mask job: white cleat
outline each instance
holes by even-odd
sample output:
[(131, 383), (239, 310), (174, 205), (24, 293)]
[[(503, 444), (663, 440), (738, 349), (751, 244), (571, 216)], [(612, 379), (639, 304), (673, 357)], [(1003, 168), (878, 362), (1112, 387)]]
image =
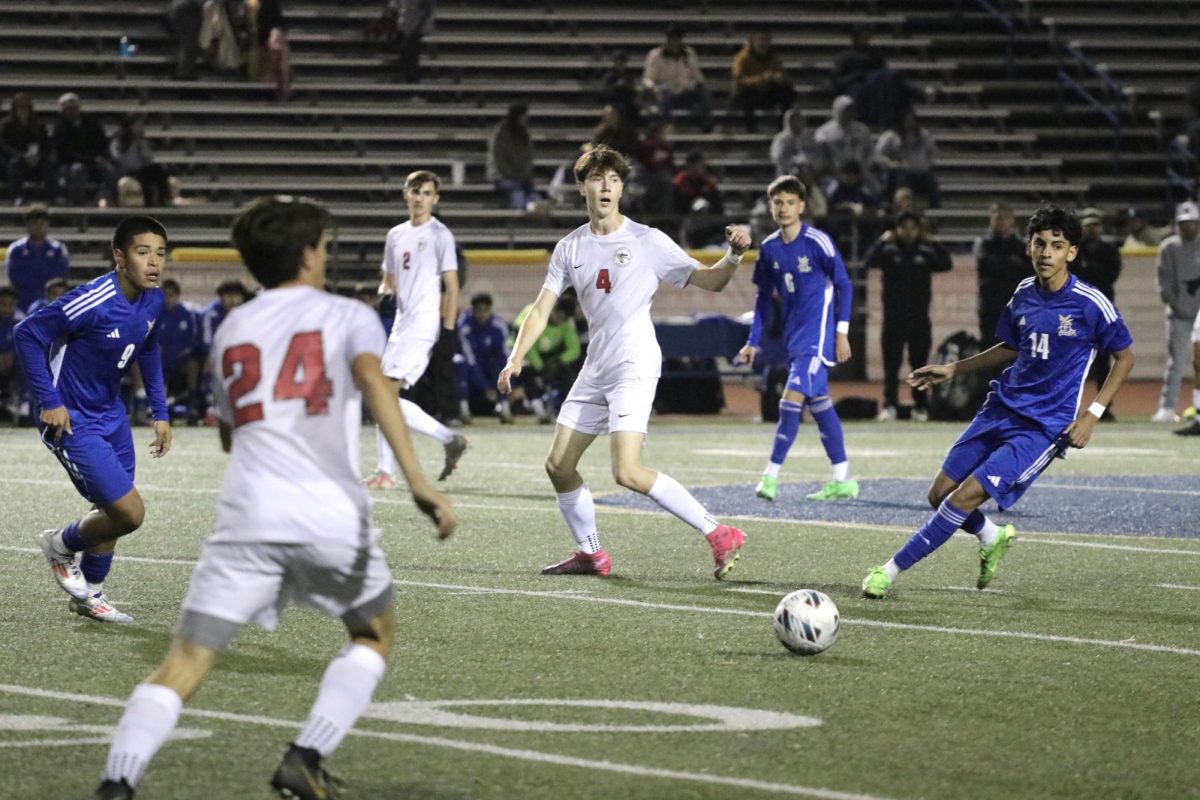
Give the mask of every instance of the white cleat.
[(72, 598), (68, 603), (69, 609), (80, 616), (100, 622), (119, 624), (129, 624), (134, 622), (133, 617), (118, 610), (107, 598), (103, 592), (97, 592), (83, 599)]
[(1179, 418), (1172, 409), (1164, 408), (1159, 408), (1151, 418), (1151, 421), (1155, 423), (1171, 423), (1178, 422)]
[(55, 578), (60, 587), (74, 598), (79, 599), (87, 598), (89, 593), (86, 580), (81, 572), (75, 554), (64, 555), (59, 553), (53, 546), (52, 539), (57, 530), (45, 530), (39, 536), (39, 544)]

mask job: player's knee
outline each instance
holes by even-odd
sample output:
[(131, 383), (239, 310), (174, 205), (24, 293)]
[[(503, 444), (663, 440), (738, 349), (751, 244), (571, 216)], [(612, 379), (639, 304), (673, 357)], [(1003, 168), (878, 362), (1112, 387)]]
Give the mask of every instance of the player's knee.
[(563, 477), (563, 467), (562, 460), (552, 455), (546, 457), (544, 464), (544, 470), (553, 482)]
[(643, 470), (620, 464), (615, 464), (612, 472), (614, 480), (617, 484), (626, 489), (644, 494), (648, 493), (650, 488), (646, 483), (642, 474)]
[(109, 518), (118, 530), (121, 536), (134, 532), (143, 524), (145, 515), (145, 508), (139, 497), (136, 496), (125, 501), (111, 506), (106, 509)]
[(938, 508), (949, 492), (945, 491), (935, 483), (929, 489), (927, 495), (927, 500), (931, 507)]

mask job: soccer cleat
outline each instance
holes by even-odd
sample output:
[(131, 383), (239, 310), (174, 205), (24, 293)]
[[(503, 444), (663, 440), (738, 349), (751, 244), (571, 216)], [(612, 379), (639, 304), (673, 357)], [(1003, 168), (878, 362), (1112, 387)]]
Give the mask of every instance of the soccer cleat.
[(444, 480), (453, 472), (462, 456), (466, 451), (470, 442), (466, 437), (459, 434), (455, 434), (452, 440), (444, 445), (445, 457), (445, 461), (443, 469), (438, 478), (439, 481)]
[(888, 405), (883, 407), (876, 417), (877, 421), (892, 421), (896, 420), (898, 415), (897, 408), (891, 405)]
[(862, 587), (862, 596), (869, 599), (880, 599), (884, 598), (892, 583), (883, 567), (879, 566), (872, 569), (863, 580)]
[(513, 424), (514, 420), (512, 412), (509, 406), (504, 405), (497, 408), (497, 414), (501, 424)]
[(542, 575), (588, 575), (607, 576), (611, 571), (611, 559), (602, 548), (594, 554), (587, 554), (577, 550), (566, 560), (546, 567), (541, 570)]
[(114, 781), (106, 779), (96, 788), (91, 800), (131, 800), (134, 796), (134, 791), (124, 779), (118, 781)]
[(1196, 406), (1190, 406), (1182, 413), (1181, 417), (1183, 421), (1190, 421), (1197, 418), (1198, 410)]
[(925, 422), (929, 421), (929, 413), (926, 408), (918, 406), (913, 408), (911, 414), (912, 421)]
[(740, 555), (740, 550), (744, 545), (746, 537), (744, 533), (735, 527), (720, 524), (716, 529), (705, 536), (712, 550), (715, 564), (714, 577), (718, 580), (724, 579), (733, 568)]
[(977, 582), (977, 589), (983, 590), (994, 578), (1000, 562), (1010, 546), (1016, 540), (1015, 529), (1010, 523), (1000, 527), (997, 540), (991, 546), (981, 546), (979, 550), (980, 562), (980, 570)]
[(339, 800), (344, 797), (341, 782), (330, 774), (319, 764), (319, 760), (314, 751), (308, 751), (308, 758), (303, 749), (293, 745), (288, 748), (269, 783), (279, 796), (291, 800)]
[(74, 598), (82, 599), (87, 597), (89, 593), (86, 580), (81, 572), (75, 554), (65, 555), (60, 554), (53, 546), (52, 539), (57, 530), (45, 530), (39, 536), (39, 541), (42, 551), (50, 566), (52, 573), (60, 587)]
[(82, 599), (71, 598), (68, 603), (69, 609), (80, 616), (100, 622), (119, 624), (129, 624), (134, 622), (133, 617), (116, 609), (103, 592), (97, 592), (86, 598)]
[(770, 501), (772, 501), (776, 498), (778, 489), (778, 481), (777, 477), (764, 474), (761, 478), (755, 490), (757, 497)]
[(818, 491), (807, 495), (808, 499), (816, 501), (830, 501), (842, 499), (852, 499), (857, 498), (859, 491), (859, 485), (856, 479), (849, 479), (844, 481), (830, 480)]
[(1200, 436), (1200, 419), (1193, 419), (1190, 425), (1173, 431), (1174, 435), (1187, 436)]
[(373, 474), (364, 480), (364, 485), (370, 489), (392, 489), (397, 488), (398, 484), (394, 477), (390, 474), (377, 469)]
[(1164, 408), (1159, 408), (1151, 418), (1151, 421), (1155, 423), (1167, 423), (1178, 422), (1179, 419), (1172, 409)]

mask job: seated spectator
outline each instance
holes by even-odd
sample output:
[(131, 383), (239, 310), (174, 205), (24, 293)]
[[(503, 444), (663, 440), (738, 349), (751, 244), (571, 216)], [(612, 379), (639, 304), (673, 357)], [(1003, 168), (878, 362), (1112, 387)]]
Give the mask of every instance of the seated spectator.
[[(80, 99), (77, 94), (69, 92), (59, 97), (60, 117), (54, 128), (53, 138), (59, 169), (68, 201), (75, 206), (86, 205), (92, 196), (98, 196), (102, 206), (107, 205), (114, 195), (117, 176), (110, 158), (109, 143), (102, 124), (95, 116), (83, 113)], [(90, 184), (96, 188), (95, 195), (89, 193)]]
[(198, 77), (196, 64), (200, 49), (200, 38), (204, 17), (204, 0), (171, 0), (167, 13), (171, 30), (177, 41), (175, 68), (174, 76), (178, 80), (193, 80)]
[(2, 164), (7, 168), (10, 190), (15, 205), (25, 205), (28, 185), (32, 182), (45, 201), (53, 202), (56, 192), (56, 182), (50, 138), (46, 126), (37, 120), (32, 96), (26, 92), (18, 92), (10, 99), (10, 112), (0, 125), (0, 150), (3, 156)]
[(861, 110), (861, 119), (868, 124), (881, 127), (892, 127), (913, 104), (913, 90), (904, 74), (887, 66), (887, 61), (881, 50), (870, 45), (870, 32), (863, 28), (856, 28), (851, 35), (851, 46), (836, 56), (831, 74), (832, 89), (839, 95), (848, 95), (857, 101)]
[[(804, 165), (813, 165), (820, 160), (819, 150), (813, 132), (808, 129), (802, 110), (798, 108), (791, 108), (783, 114), (782, 129), (775, 134), (770, 146), (770, 158), (775, 167), (777, 176), (792, 175), (797, 176)], [(805, 186), (812, 186), (806, 182)]]
[[(110, 144), (110, 154), (118, 179), (118, 199), (121, 197), (121, 181), (129, 187), (129, 180), (135, 181), (143, 199), (142, 206), (155, 207), (170, 204), (169, 174), (163, 166), (154, 161), (152, 152), (145, 138), (145, 127), (144, 118), (138, 115), (127, 115), (122, 121)], [(124, 190), (126, 196), (137, 194), (133, 187)], [(131, 202), (135, 207), (137, 202)]]
[(922, 127), (914, 111), (910, 110), (905, 112), (899, 125), (884, 132), (878, 139), (875, 149), (875, 162), (887, 171), (886, 194), (893, 194), (899, 187), (907, 187), (924, 200), (929, 208), (940, 208), (940, 191), (933, 164), (936, 153), (936, 146), (931, 135)]
[(641, 93), (638, 78), (628, 67), (628, 54), (622, 50), (618, 50), (613, 53), (612, 63), (602, 78), (602, 90), (600, 98), (602, 105), (611, 105), (617, 108), (629, 122), (635, 126), (639, 126), (641, 121), (641, 111), (639, 99)]
[[(870, 164), (874, 157), (874, 138), (869, 128), (856, 118), (856, 104), (850, 96), (842, 95), (834, 99), (832, 106), (832, 117), (818, 128), (814, 135), (814, 141), (818, 149), (818, 174), (824, 181), (834, 176), (830, 172), (838, 169), (847, 162), (855, 162), (861, 167)], [(880, 189), (872, 176), (863, 176), (871, 193), (877, 193)]]
[(26, 314), (32, 303), (42, 297), (47, 282), (53, 278), (66, 278), (70, 267), (68, 250), (65, 244), (49, 236), (50, 215), (46, 206), (36, 203), (25, 212), (24, 218), (27, 234), (13, 242), (7, 249), (5, 263), (8, 282), (16, 291), (17, 308)]
[(528, 107), (522, 103), (516, 103), (509, 106), (505, 117), (495, 128), (488, 142), (487, 161), (487, 178), (492, 181), (496, 191), (506, 197), (511, 208), (532, 212), (538, 203), (545, 199), (545, 195), (535, 190), (533, 183), (533, 152), (528, 122)]
[(704, 83), (697, 56), (693, 48), (684, 44), (683, 29), (674, 24), (666, 30), (666, 43), (649, 51), (645, 60), (642, 81), (643, 85), (655, 94), (659, 118), (665, 122), (670, 122), (675, 109), (680, 107), (692, 110), (699, 118), (704, 132), (711, 132), (713, 126), (710, 94)]
[(617, 107), (610, 104), (602, 108), (599, 122), (593, 131), (590, 142), (592, 146), (603, 145), (611, 147), (624, 155), (631, 156), (635, 153), (638, 146), (638, 133), (636, 129)]
[(458, 323), (459, 346), (463, 357), (460, 374), (460, 419), (465, 423), (470, 421), (473, 415), (493, 411), (502, 423), (511, 423), (513, 420), (508, 398), (499, 395), (496, 389), (496, 378), (506, 365), (509, 353), (507, 338), (508, 330), (504, 322), (492, 312), (493, 302), (490, 294), (480, 293), (471, 297), (471, 310), (463, 313)]
[(788, 80), (781, 56), (772, 46), (770, 33), (763, 30), (751, 34), (741, 49), (735, 56), (731, 65), (732, 82), (730, 104), (744, 113), (747, 132), (757, 132), (756, 111), (777, 109), (781, 115), (795, 100), (795, 90), (793, 84)]
[[(520, 377), (524, 387), (524, 395), (541, 424), (550, 424), (556, 415), (559, 404), (569, 391), (582, 362), (582, 350), (574, 318), (576, 303), (571, 297), (560, 297), (549, 316), (546, 327), (526, 356), (526, 365)], [(511, 331), (513, 337), (533, 307), (532, 303), (525, 307), (514, 321)]]
[(1157, 248), (1168, 233), (1150, 224), (1148, 214), (1141, 209), (1132, 206), (1124, 213), (1126, 237), (1123, 244), (1123, 248)]
[(22, 371), (18, 368), (12, 329), (25, 317), (17, 308), (17, 293), (11, 286), (0, 286), (0, 408), (9, 411), (15, 408), (22, 398), (21, 379)]
[(630, 177), (626, 192), (632, 202), (636, 203), (640, 213), (668, 215), (674, 212), (674, 190), (675, 162), (674, 147), (665, 134), (663, 124), (659, 121), (652, 121), (646, 133), (641, 136), (635, 153), (634, 170)]
[(723, 211), (721, 192), (715, 176), (711, 172), (702, 153), (693, 150), (686, 158), (684, 167), (678, 171), (674, 179), (676, 211), (685, 216), (682, 237), (686, 246), (700, 248), (724, 239), (724, 220), (718, 217)]
[(878, 197), (865, 186), (862, 166), (856, 161), (851, 160), (843, 163), (836, 178), (827, 185), (826, 192), (829, 209), (827, 229), (834, 237), (841, 251), (849, 260), (853, 260), (863, 247), (874, 240), (877, 232), (876, 221), (880, 203)]
[(158, 339), (163, 369), (163, 379), (168, 398), (168, 405), (172, 419), (183, 417), (193, 425), (201, 415), (199, 387), (200, 362), (196, 356), (200, 337), (199, 323), (194, 311), (181, 301), (181, 286), (174, 278), (166, 278), (161, 283), (164, 299), (164, 308), (158, 323)]
[(42, 297), (30, 304), (26, 312), (27, 316), (32, 314), (42, 307), (48, 305), (66, 293), (70, 288), (70, 283), (64, 278), (56, 277), (47, 280), (44, 286)]

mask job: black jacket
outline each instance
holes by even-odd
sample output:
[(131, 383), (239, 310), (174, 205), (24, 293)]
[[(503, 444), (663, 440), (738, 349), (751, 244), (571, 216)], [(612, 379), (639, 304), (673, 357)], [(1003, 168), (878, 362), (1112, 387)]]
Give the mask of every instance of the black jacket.
[(1116, 246), (1100, 239), (1081, 241), (1076, 259), (1068, 265), (1069, 271), (1081, 279), (1097, 287), (1110, 301), (1114, 299), (1114, 286), (1120, 274), (1122, 265), (1120, 252)]
[(952, 266), (949, 254), (941, 244), (926, 240), (918, 240), (911, 244), (906, 244), (897, 239), (875, 242), (865, 257), (865, 263), (868, 268), (878, 268), (882, 270), (882, 301), (886, 311), (899, 311), (927, 316), (931, 298), (932, 284), (931, 273), (949, 271)]

